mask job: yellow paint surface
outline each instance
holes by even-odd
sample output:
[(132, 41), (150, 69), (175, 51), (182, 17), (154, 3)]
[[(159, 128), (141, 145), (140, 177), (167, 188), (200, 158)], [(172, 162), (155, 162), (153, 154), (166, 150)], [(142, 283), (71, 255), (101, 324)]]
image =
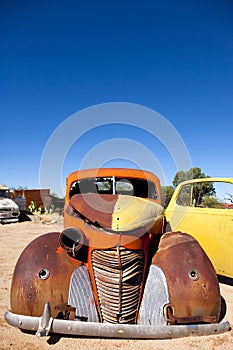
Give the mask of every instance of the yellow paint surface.
[(131, 230), (149, 225), (153, 225), (163, 213), (163, 207), (159, 204), (151, 200), (142, 198), (124, 195), (120, 195), (115, 205), (113, 214), (112, 215), (112, 229), (116, 231), (126, 231)]

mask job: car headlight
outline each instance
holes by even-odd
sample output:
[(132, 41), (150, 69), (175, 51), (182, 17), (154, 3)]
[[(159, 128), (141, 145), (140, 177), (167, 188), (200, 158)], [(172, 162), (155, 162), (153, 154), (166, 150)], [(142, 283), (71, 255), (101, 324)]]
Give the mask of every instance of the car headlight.
[(84, 236), (81, 230), (73, 227), (69, 227), (71, 228), (67, 228), (61, 232), (60, 236), (59, 237), (59, 242), (62, 248), (71, 253), (74, 257), (76, 252), (83, 246), (84, 239)]

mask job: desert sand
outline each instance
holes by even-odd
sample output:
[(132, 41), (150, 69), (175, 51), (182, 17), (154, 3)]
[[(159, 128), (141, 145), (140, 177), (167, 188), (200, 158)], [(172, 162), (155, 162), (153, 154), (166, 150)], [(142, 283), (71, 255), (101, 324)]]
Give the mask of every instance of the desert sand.
[[(117, 349), (130, 349), (134, 350), (141, 349), (146, 350), (177, 349), (197, 349), (214, 350), (233, 349), (233, 330), (217, 335), (192, 337), (164, 340), (132, 340), (81, 338), (64, 336), (60, 337), (53, 336), (49, 337), (38, 338), (34, 335), (23, 333), (19, 329), (9, 326), (4, 319), (4, 314), (6, 310), (10, 309), (10, 286), (15, 264), (20, 254), (27, 244), (33, 239), (44, 233), (52, 231), (61, 231), (63, 226), (62, 217), (57, 217), (53, 220), (32, 216), (30, 221), (4, 225), (0, 225), (0, 317), (0, 349), (22, 349), (26, 350), (33, 349), (77, 349), (81, 350), (92, 349), (110, 350)], [(233, 328), (233, 286), (220, 284), (221, 294), (226, 302), (227, 308), (223, 321), (229, 321)]]

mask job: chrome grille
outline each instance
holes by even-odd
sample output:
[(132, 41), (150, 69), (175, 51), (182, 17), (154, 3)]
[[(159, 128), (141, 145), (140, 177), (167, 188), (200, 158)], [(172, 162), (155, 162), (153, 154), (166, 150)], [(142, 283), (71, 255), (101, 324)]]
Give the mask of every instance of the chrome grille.
[(138, 306), (144, 266), (144, 254), (142, 250), (128, 250), (123, 247), (115, 247), (108, 250), (94, 250), (92, 253), (92, 263), (99, 300), (102, 317), (102, 322), (115, 323), (135, 323)]

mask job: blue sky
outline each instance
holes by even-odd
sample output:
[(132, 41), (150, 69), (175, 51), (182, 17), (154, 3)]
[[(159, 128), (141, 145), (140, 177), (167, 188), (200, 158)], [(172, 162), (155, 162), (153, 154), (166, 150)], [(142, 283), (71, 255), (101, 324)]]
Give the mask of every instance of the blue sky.
[[(108, 1), (27, 1), (1, 0), (0, 5), (0, 92), (1, 138), (2, 145), (0, 182), (16, 187), (38, 188), (41, 184), (39, 178), (41, 159), (46, 145), (54, 131), (70, 116), (91, 106), (113, 102), (123, 102), (141, 105), (158, 112), (176, 129), (186, 146), (191, 158), (192, 165), (200, 167), (207, 175), (233, 177), (232, 153), (233, 97), (233, 5), (231, 0), (185, 1), (181, 0), (147, 1), (130, 0)], [(64, 181), (66, 175), (79, 167), (86, 155), (100, 144), (112, 138), (130, 139), (140, 144), (154, 154), (164, 174), (164, 184), (170, 185), (177, 170), (188, 169), (176, 169), (170, 155), (155, 138), (141, 130), (124, 125), (105, 125), (89, 131), (73, 144), (63, 162), (62, 176)], [(135, 165), (135, 161), (130, 161), (128, 156), (123, 160), (122, 154), (107, 165), (122, 166)]]

